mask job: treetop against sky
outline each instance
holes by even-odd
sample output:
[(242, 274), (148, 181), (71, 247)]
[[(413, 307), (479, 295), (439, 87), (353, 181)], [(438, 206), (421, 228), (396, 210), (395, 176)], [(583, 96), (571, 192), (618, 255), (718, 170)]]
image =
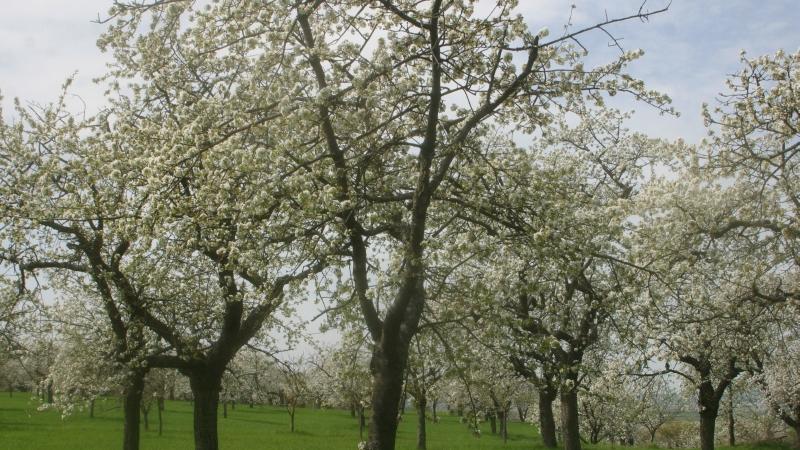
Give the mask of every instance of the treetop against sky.
[[(683, 114), (678, 118), (657, 116), (656, 112), (632, 103), (620, 104), (625, 107), (636, 107), (640, 112), (632, 121), (631, 126), (659, 137), (673, 138), (680, 136), (690, 141), (701, 139), (705, 133), (700, 115), (701, 103), (711, 101), (719, 93), (726, 75), (738, 70), (739, 51), (743, 50), (752, 56), (773, 52), (780, 47), (792, 53), (800, 42), (800, 31), (794, 26), (800, 19), (800, 11), (793, 0), (771, 0), (767, 2), (755, 2), (751, 0), (674, 0), (667, 13), (655, 16), (646, 24), (627, 22), (615, 25), (612, 31), (626, 50), (645, 49), (646, 55), (631, 67), (632, 75), (647, 81), (650, 87), (668, 94), (673, 99), (675, 108)], [(4, 105), (7, 112), (13, 97), (45, 104), (55, 98), (65, 78), (78, 71), (73, 93), (84, 101), (89, 114), (103, 107), (102, 88), (91, 81), (104, 73), (109, 56), (100, 52), (94, 43), (106, 26), (92, 22), (105, 17), (112, 0), (30, 0), (25, 2), (7, 2), (0, 17), (0, 84), (3, 88)], [(607, 13), (609, 17), (626, 15), (638, 8), (642, 1), (632, 0), (601, 2), (586, 0), (521, 0), (519, 8), (532, 31), (548, 27), (553, 35), (559, 34), (570, 19), (574, 30), (601, 21)], [(601, 31), (583, 37), (588, 44), (602, 43), (610, 40)], [(653, 10), (662, 7), (664, 2), (648, 1), (644, 7)], [(603, 46), (589, 45), (593, 53)], [(482, 1), (479, 6), (486, 8), (492, 2)], [(609, 47), (607, 52), (618, 52), (616, 48)]]

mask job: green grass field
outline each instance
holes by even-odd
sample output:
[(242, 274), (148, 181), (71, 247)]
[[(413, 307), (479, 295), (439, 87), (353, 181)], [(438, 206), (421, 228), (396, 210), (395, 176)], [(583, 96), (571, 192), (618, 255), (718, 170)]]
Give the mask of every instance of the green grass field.
[[(122, 420), (119, 400), (107, 399), (96, 403), (94, 418), (89, 418), (87, 411), (79, 411), (64, 420), (57, 411), (37, 411), (38, 402), (30, 400), (29, 394), (17, 393), (12, 399), (5, 395), (0, 396), (0, 450), (113, 450), (121, 447)], [(219, 418), (220, 445), (223, 450), (248, 450), (269, 449), (292, 450), (355, 450), (359, 441), (358, 421), (350, 417), (348, 412), (336, 410), (299, 409), (296, 416), (296, 432), (289, 432), (289, 417), (284, 409), (277, 407), (250, 407), (240, 405), (225, 418)], [(509, 425), (510, 434), (508, 443), (504, 444), (498, 436), (490, 434), (488, 424), (483, 424), (482, 438), (474, 438), (456, 416), (441, 415), (441, 423), (428, 425), (428, 449), (433, 450), (485, 450), (494, 449), (515, 450), (519, 449), (534, 450), (542, 448), (536, 428), (528, 424), (513, 422)], [(158, 436), (155, 410), (150, 415), (150, 431), (142, 431), (141, 450), (189, 450), (193, 449), (191, 403), (176, 401), (166, 403), (163, 436)], [(411, 450), (415, 448), (416, 440), (415, 416), (413, 412), (407, 412), (398, 434), (398, 450)], [(789, 447), (778, 444), (738, 445), (735, 450), (785, 450)], [(613, 445), (585, 446), (590, 450), (609, 450)], [(631, 447), (615, 447), (620, 450)]]
[[(94, 418), (89, 418), (87, 411), (78, 411), (63, 421), (58, 411), (37, 411), (38, 402), (31, 401), (28, 394), (16, 393), (12, 399), (5, 395), (0, 396), (0, 450), (113, 450), (121, 447), (122, 427), (122, 415), (119, 400), (107, 399), (96, 403)], [(296, 432), (289, 432), (289, 416), (282, 407), (261, 407), (249, 408), (245, 405), (238, 405), (234, 411), (229, 410), (228, 418), (219, 417), (220, 445), (223, 450), (277, 449), (284, 450), (355, 450), (359, 441), (358, 422), (345, 411), (331, 410), (299, 409), (296, 415)], [(428, 424), (428, 448), (432, 450), (448, 450), (531, 449), (540, 445), (535, 427), (520, 423), (511, 423), (509, 441), (505, 446), (499, 437), (491, 435), (486, 423), (480, 439), (472, 437), (465, 425), (460, 424), (457, 417), (443, 415), (440, 424)], [(175, 401), (166, 403), (163, 435), (158, 437), (155, 407), (150, 414), (150, 431), (142, 431), (141, 449), (146, 450), (173, 450), (192, 449), (192, 411), (190, 402)], [(416, 415), (409, 411), (401, 424), (398, 436), (398, 450), (413, 450), (416, 443)]]

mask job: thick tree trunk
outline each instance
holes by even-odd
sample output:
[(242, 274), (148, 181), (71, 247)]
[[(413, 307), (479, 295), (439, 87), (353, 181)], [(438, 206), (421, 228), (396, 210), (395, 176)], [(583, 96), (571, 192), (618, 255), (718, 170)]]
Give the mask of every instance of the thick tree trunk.
[(221, 371), (210, 371), (202, 369), (190, 376), (190, 385), (194, 400), (194, 437), (196, 450), (218, 450), (218, 443), (217, 420), (219, 401), (219, 396), (221, 388)]
[(544, 390), (539, 390), (539, 402), (538, 406), (539, 410), (539, 417), (540, 433), (545, 447), (550, 448), (557, 448), (556, 429), (552, 405), (555, 398), (555, 394)]
[(394, 450), (398, 423), (398, 415), (404, 377), (408, 344), (397, 343), (388, 355), (383, 347), (384, 343), (380, 343), (373, 352), (371, 363), (371, 370), (373, 378), (372, 407), (372, 414), (370, 418), (368, 444), (369, 450)]
[(700, 412), (700, 430), (701, 450), (714, 450), (715, 444), (715, 428), (717, 415), (715, 411), (711, 412), (707, 411)]
[(720, 402), (721, 398), (717, 395), (716, 391), (710, 381), (704, 381), (699, 385), (698, 399), (698, 403), (700, 407), (700, 432), (701, 450), (713, 450), (715, 446), (715, 434), (716, 420), (718, 416)]
[(417, 424), (417, 450), (426, 450), (426, 416), (425, 418), (427, 402), (424, 396), (420, 395), (417, 399), (417, 413), (418, 417)]
[(128, 379), (128, 385), (124, 394), (123, 402), (124, 420), (123, 445), (123, 450), (138, 450), (140, 438), (140, 410), (143, 394), (145, 372), (136, 372)]
[(564, 450), (581, 450), (581, 446), (579, 430), (579, 416), (577, 390), (573, 389), (563, 390), (560, 395), (561, 405), (561, 415), (563, 438)]

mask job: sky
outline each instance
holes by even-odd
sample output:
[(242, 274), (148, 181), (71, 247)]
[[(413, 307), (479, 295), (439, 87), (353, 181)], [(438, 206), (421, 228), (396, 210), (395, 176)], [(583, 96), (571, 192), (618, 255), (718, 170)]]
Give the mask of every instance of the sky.
[[(632, 66), (632, 74), (646, 81), (649, 86), (672, 96), (675, 108), (682, 114), (679, 118), (660, 116), (648, 107), (625, 102), (622, 106), (635, 108), (637, 112), (630, 124), (631, 128), (670, 140), (680, 137), (695, 143), (705, 135), (700, 113), (702, 102), (713, 103), (715, 96), (723, 89), (725, 76), (738, 70), (741, 49), (752, 57), (782, 49), (794, 53), (800, 46), (800, 11), (795, 0), (673, 0), (668, 12), (653, 17), (647, 22), (631, 21), (608, 28), (627, 50), (644, 49), (646, 55)], [(65, 79), (76, 72), (76, 78), (72, 91), (86, 106), (88, 112), (95, 112), (103, 107), (102, 89), (91, 81), (104, 73), (108, 56), (101, 53), (94, 44), (105, 27), (95, 21), (104, 17), (112, 0), (0, 0), (0, 90), (4, 114), (9, 114), (12, 99), (18, 96), (23, 102), (46, 103), (56, 98)], [(519, 0), (519, 10), (533, 32), (548, 26), (552, 36), (560, 34), (572, 10), (573, 29), (580, 29), (609, 17), (629, 15), (639, 9), (642, 0)], [(585, 45), (597, 53), (596, 58), (611, 57), (616, 50), (608, 46), (609, 38), (600, 32), (594, 32), (581, 39)], [(664, 0), (649, 0), (644, 9), (656, 10), (664, 6)]]

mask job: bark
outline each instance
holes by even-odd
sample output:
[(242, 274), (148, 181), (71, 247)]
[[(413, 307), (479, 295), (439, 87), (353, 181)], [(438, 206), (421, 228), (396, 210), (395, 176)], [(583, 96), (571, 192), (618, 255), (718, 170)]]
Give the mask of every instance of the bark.
[(94, 418), (95, 399), (93, 397), (89, 402), (89, 416), (90, 418)]
[(601, 431), (599, 427), (591, 427), (590, 434), (589, 442), (592, 444), (596, 444), (599, 442), (600, 432)]
[(555, 398), (555, 394), (545, 390), (539, 390), (539, 417), (540, 433), (545, 447), (550, 448), (557, 448), (556, 429), (552, 405)]
[(165, 405), (164, 404), (164, 398), (162, 397), (158, 397), (157, 402), (157, 407), (158, 429), (158, 435), (161, 436), (163, 432), (163, 422), (162, 413), (164, 409)]
[(728, 430), (729, 446), (733, 447), (736, 445), (735, 430), (735, 422), (733, 409), (731, 408), (728, 412)]
[(490, 427), (492, 435), (493, 434), (497, 434), (497, 417), (495, 412), (494, 411), (490, 413), (488, 419), (490, 423)]
[(354, 402), (351, 402), (350, 407), (350, 413), (351, 417), (355, 418), (356, 416), (356, 406)]
[(700, 430), (701, 450), (713, 450), (715, 445), (715, 433), (716, 421), (719, 410), (720, 397), (716, 395), (715, 390), (710, 381), (704, 381), (699, 385), (698, 400), (700, 408)]
[(426, 450), (426, 416), (425, 418), (426, 410), (426, 399), (421, 394), (417, 399), (417, 442), (417, 450)]
[(364, 441), (363, 440), (364, 438), (364, 432), (366, 428), (366, 418), (364, 412), (364, 408), (360, 406), (359, 406), (358, 410), (359, 416), (359, 424), (360, 440)]
[(47, 383), (46, 390), (46, 401), (49, 405), (50, 404), (54, 403), (54, 397), (53, 382), (49, 380)]
[(700, 424), (701, 450), (714, 450), (715, 442), (715, 428), (717, 415), (716, 411), (712, 412), (704, 411), (700, 413)]
[(403, 391), (403, 395), (402, 393), (401, 398), (399, 406), (399, 413), (398, 415), (401, 419), (405, 411), (406, 406), (407, 402), (408, 394), (404, 389)]
[(432, 417), (433, 423), (438, 423), (439, 419), (438, 420), (437, 409), (438, 400), (434, 399), (432, 403)]
[(140, 407), (143, 395), (145, 372), (134, 372), (128, 381), (128, 385), (125, 391), (123, 400), (124, 420), (123, 445), (123, 450), (138, 450), (140, 439)]
[(290, 417), (290, 432), (294, 433), (295, 429), (295, 414), (296, 412), (295, 405), (291, 405), (288, 409)]
[(579, 430), (579, 416), (577, 390), (573, 389), (562, 390), (560, 397), (561, 403), (561, 415), (563, 438), (564, 450), (581, 450), (581, 444)]
[(190, 384), (194, 401), (194, 437), (196, 450), (219, 450), (218, 442), (217, 419), (221, 386), (222, 370), (200, 370), (190, 375)]
[(795, 436), (794, 437), (794, 448), (799, 449), (800, 449), (800, 422), (795, 424), (792, 428), (794, 432)]
[(149, 413), (150, 407), (142, 403), (141, 411), (143, 419), (144, 430), (149, 432)]
[(508, 438), (508, 432), (507, 427), (508, 417), (507, 410), (499, 410), (498, 414), (500, 429), (500, 434), (502, 438), (504, 443), (506, 443)]
[(518, 416), (519, 421), (524, 423), (525, 422), (527, 417), (528, 407), (516, 406), (517, 410)]
[(374, 349), (371, 364), (371, 368), (373, 379), (372, 408), (372, 414), (370, 418), (368, 444), (369, 450), (394, 450), (398, 423), (398, 415), (408, 351), (408, 343), (398, 343), (387, 352), (382, 346), (386, 345), (382, 342)]

